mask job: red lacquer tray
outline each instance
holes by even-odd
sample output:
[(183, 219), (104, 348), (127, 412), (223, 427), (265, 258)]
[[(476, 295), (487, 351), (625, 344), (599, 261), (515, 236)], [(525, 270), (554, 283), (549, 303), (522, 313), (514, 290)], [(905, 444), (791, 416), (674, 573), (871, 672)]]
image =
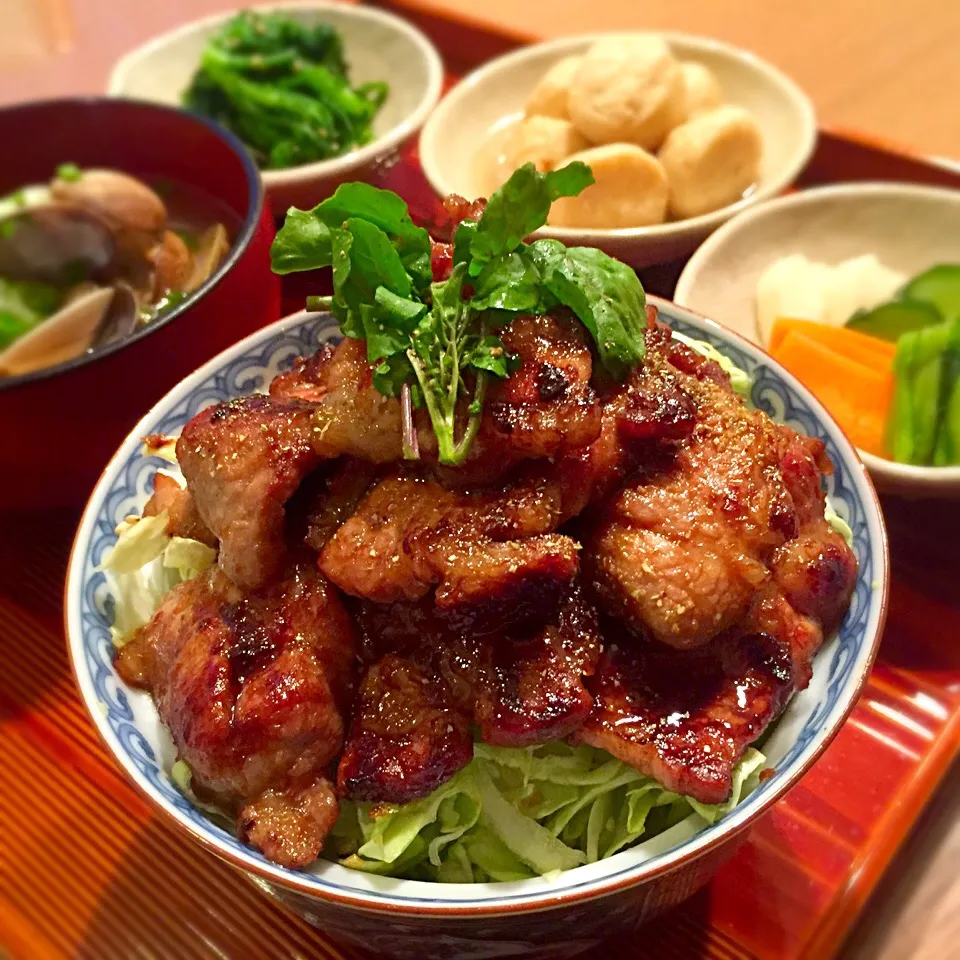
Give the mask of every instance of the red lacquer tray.
[[(61, 586), (76, 515), (0, 516), (0, 912), (0, 953), (19, 958), (257, 958), (344, 957), (361, 960), (258, 893), (242, 875), (201, 851), (155, 816), (117, 771), (96, 737), (73, 688), (62, 635)], [(891, 541), (893, 577), (888, 623), (879, 658), (862, 700), (841, 733), (803, 782), (754, 829), (748, 841), (709, 886), (680, 908), (650, 923), (636, 943), (594, 951), (595, 960), (611, 954), (636, 960), (824, 960), (839, 953), (851, 924), (960, 746), (960, 603), (953, 580), (960, 567), (960, 506), (884, 501)], [(895, 179), (960, 186), (960, 177), (948, 170), (854, 138), (825, 132), (800, 185), (856, 179)], [(431, 34), (447, 58), (452, 76), (520, 41), (395, 4)], [(417, 215), (428, 218), (436, 207), (412, 149), (385, 176), (384, 184), (404, 195)], [(668, 296), (682, 263), (644, 272), (645, 286)], [(300, 285), (286, 290), (290, 309), (300, 308)]]

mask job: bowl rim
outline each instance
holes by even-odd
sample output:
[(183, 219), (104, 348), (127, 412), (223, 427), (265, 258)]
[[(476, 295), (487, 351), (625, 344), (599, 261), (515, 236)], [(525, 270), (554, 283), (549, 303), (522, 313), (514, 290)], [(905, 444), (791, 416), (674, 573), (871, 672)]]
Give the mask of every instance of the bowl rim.
[(679, 310), (732, 341), (746, 353), (759, 353), (781, 379), (803, 395), (817, 419), (835, 428), (835, 439), (854, 478), (863, 482), (865, 519), (876, 528), (877, 538), (870, 541), (877, 563), (870, 607), (876, 610), (875, 629), (866, 639), (862, 670), (852, 683), (850, 693), (830, 724), (824, 726), (796, 762), (796, 767), (745, 816), (743, 807), (733, 809), (713, 830), (707, 830), (651, 859), (620, 871), (613, 877), (601, 877), (585, 882), (580, 889), (532, 888), (536, 880), (523, 882), (532, 889), (506, 902), (452, 900), (432, 899), (391, 899), (362, 890), (318, 889), (294, 871), (237, 853), (211, 833), (203, 833), (170, 812), (141, 779), (127, 758), (113, 749), (106, 728), (106, 718), (89, 699), (77, 662), (82, 646), (79, 605), (72, 600), (82, 592), (85, 556), (79, 548), (87, 543), (116, 468), (154, 418), (154, 412), (166, 408), (173, 396), (188, 392), (218, 370), (230, 354), (239, 353), (262, 338), (301, 324), (311, 313), (301, 310), (253, 333), (217, 355), (171, 390), (142, 417), (105, 467), (86, 504), (72, 544), (64, 584), (64, 627), (73, 677), (101, 743), (128, 780), (156, 812), (212, 854), (260, 880), (313, 899), (380, 915), (476, 918), (548, 910), (603, 897), (672, 873), (716, 850), (752, 826), (802, 778), (836, 737), (861, 695), (873, 665), (886, 622), (889, 590), (889, 546), (881, 506), (870, 477), (852, 445), (824, 408), (795, 378), (738, 334), (697, 313), (652, 296), (649, 303)]
[[(871, 180), (812, 187), (771, 199), (740, 215), (721, 226), (699, 246), (686, 263), (677, 281), (674, 296), (680, 306), (686, 300), (694, 283), (715, 254), (739, 233), (764, 220), (777, 217), (784, 211), (831, 201), (835, 203), (857, 202), (868, 197), (897, 197), (909, 200), (948, 201), (960, 210), (960, 189), (896, 181), (875, 181)], [(906, 484), (929, 485), (942, 488), (960, 486), (960, 466), (922, 466), (900, 463), (856, 448), (858, 453), (870, 472), (876, 474), (880, 480)], [(766, 352), (766, 347), (760, 344), (753, 345)]]
[(621, 30), (583, 33), (526, 45), (490, 60), (465, 75), (448, 91), (427, 120), (420, 135), (419, 150), (420, 163), (431, 188), (442, 197), (452, 192), (436, 160), (440, 152), (438, 144), (441, 124), (459, 105), (459, 100), (468, 89), (506, 68), (549, 52), (561, 54), (597, 40), (626, 33), (644, 33), (661, 35), (669, 44), (682, 43), (744, 63), (765, 79), (767, 85), (777, 88), (796, 109), (802, 145), (796, 152), (792, 161), (741, 199), (711, 212), (697, 216), (648, 226), (616, 228), (542, 227), (535, 232), (536, 236), (555, 238), (569, 244), (575, 242), (593, 246), (605, 240), (668, 240), (708, 231), (745, 210), (776, 196), (793, 182), (808, 162), (816, 146), (818, 131), (814, 104), (804, 90), (782, 70), (751, 51), (712, 37), (678, 31), (627, 31)]
[[(155, 102), (129, 98), (125, 101), (131, 108), (177, 115), (185, 123), (199, 124), (221, 140), (240, 161), (247, 183), (246, 208), (227, 255), (210, 277), (180, 303), (133, 333), (98, 350), (81, 354), (62, 362), (33, 371), (8, 377), (0, 377), (0, 392), (35, 383), (90, 365), (150, 336), (191, 309), (210, 293), (236, 265), (249, 247), (262, 216), (265, 200), (264, 188), (250, 154), (235, 135), (204, 117)], [(114, 108), (118, 100), (102, 95), (51, 98), (0, 107), (0, 114), (9, 115), (24, 112), (78, 107), (82, 109)]]
[[(444, 65), (438, 50), (425, 33), (410, 22), (388, 11), (371, 6), (327, 0), (309, 2), (281, 1), (247, 8), (257, 13), (319, 11), (335, 10), (337, 14), (363, 21), (389, 25), (396, 33), (405, 36), (419, 51), (427, 67), (426, 87), (417, 105), (399, 122), (371, 142), (340, 156), (277, 170), (258, 170), (266, 188), (296, 185), (343, 173), (374, 161), (397, 148), (420, 129), (441, 97), (444, 79)], [(216, 26), (238, 15), (242, 10), (233, 9), (195, 19), (163, 33), (154, 36), (123, 54), (113, 65), (108, 79), (106, 95), (112, 98), (128, 99), (124, 89), (131, 73), (144, 56), (161, 50), (200, 30)], [(201, 115), (185, 110), (195, 116)]]

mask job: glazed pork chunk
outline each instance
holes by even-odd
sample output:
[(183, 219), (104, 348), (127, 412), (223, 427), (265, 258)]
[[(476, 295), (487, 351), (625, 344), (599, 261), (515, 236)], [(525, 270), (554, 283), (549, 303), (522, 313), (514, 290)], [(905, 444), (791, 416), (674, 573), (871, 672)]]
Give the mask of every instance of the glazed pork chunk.
[(126, 682), (150, 690), (182, 760), (190, 766), (194, 792), (238, 817), (239, 833), (274, 862), (299, 867), (315, 860), (339, 809), (326, 771), (343, 746), (344, 718), (352, 700), (356, 647), (354, 627), (336, 594), (310, 564), (289, 567), (278, 581), (261, 591), (244, 594), (216, 567), (174, 588), (151, 621), (139, 630), (118, 654), (117, 669)]
[(364, 677), (338, 771), (338, 788), (343, 795), (362, 800), (405, 802), (427, 795), (472, 759), (471, 725), (476, 727), (483, 742), (504, 746), (527, 746), (561, 739), (576, 732), (588, 718), (594, 700), (584, 684), (600, 656), (600, 640), (595, 612), (574, 586), (549, 620), (534, 627), (479, 637), (471, 632), (452, 629), (429, 603), (359, 604), (357, 615), (365, 638), (364, 653), (372, 662)]
[[(592, 358), (581, 328), (571, 317), (519, 317), (502, 332), (503, 343), (519, 365), (508, 380), (490, 382), (481, 427), (465, 465), (445, 472), (449, 482), (470, 483), (495, 481), (523, 459), (553, 457), (589, 444), (599, 435), (601, 411), (591, 380)], [(400, 399), (385, 397), (374, 388), (364, 341), (345, 339), (335, 346), (328, 346), (274, 379), (269, 392), (276, 400), (308, 402), (314, 406), (314, 442), (320, 456), (342, 454), (380, 465), (403, 460)], [(436, 441), (424, 412), (417, 411), (416, 422), (421, 458), (428, 463), (436, 460)]]
[[(287, 558), (286, 505), (323, 461), (348, 456), (354, 464), (387, 464), (403, 460), (400, 401), (382, 396), (373, 386), (365, 342), (346, 338), (336, 347), (328, 346), (273, 380), (270, 395), (246, 397), (203, 410), (186, 425), (177, 444), (177, 456), (188, 487), (182, 494), (162, 481), (150, 510), (169, 509), (172, 529), (220, 545), (219, 562), (226, 575), (242, 589), (257, 589), (275, 577)], [(591, 383), (592, 359), (580, 329), (571, 318), (520, 317), (503, 333), (503, 340), (520, 365), (508, 381), (490, 385), (484, 420), (467, 464), (455, 470), (435, 467), (435, 439), (425, 419), (419, 429), (422, 456), (451, 485), (496, 481), (525, 459), (552, 457), (583, 448), (598, 437), (601, 427), (601, 409)], [(504, 568), (514, 565), (517, 557), (506, 547), (488, 548)], [(567, 549), (551, 540), (538, 545), (548, 560)]]
[[(799, 536), (813, 537), (835, 560), (816, 561), (825, 565), (839, 564), (837, 605), (846, 606), (852, 556), (841, 539), (825, 523), (818, 457), (822, 457), (822, 446), (776, 424), (760, 411), (749, 410), (729, 388), (709, 377), (701, 379), (676, 369), (663, 351), (650, 350), (646, 362), (691, 398), (696, 410), (696, 426), (684, 442), (655, 452), (608, 503), (586, 543), (585, 561), (590, 581), (608, 611), (619, 616), (638, 634), (680, 649), (698, 648), (746, 617), (756, 594), (772, 577), (771, 565), (783, 563), (777, 551)], [(816, 552), (807, 539), (806, 553)]]
[(693, 401), (697, 423), (685, 439), (653, 449), (596, 516), (585, 535), (584, 566), (586, 579), (604, 615), (605, 652), (590, 685), (596, 703), (578, 739), (604, 749), (676, 791), (710, 804), (728, 797), (734, 768), (748, 747), (777, 716), (792, 693), (809, 683), (813, 655), (847, 608), (856, 577), (856, 560), (849, 546), (825, 521), (821, 474), (828, 466), (822, 444), (773, 423), (765, 414), (747, 409), (718, 370), (652, 333), (645, 367), (670, 381)]
[(315, 430), (312, 420), (313, 406), (299, 400), (278, 400), (263, 396), (248, 396), (205, 409), (186, 424), (177, 443), (177, 455), (196, 513), (220, 543), (219, 565), (232, 582), (245, 590), (257, 589), (276, 577), (286, 561), (285, 505), (321, 460), (312, 442)]
[(609, 627), (604, 634), (607, 646), (589, 686), (596, 702), (577, 739), (602, 749), (655, 779), (669, 789), (707, 803), (722, 803), (730, 794), (734, 767), (749, 746), (777, 716), (794, 689), (792, 667), (783, 647), (774, 639), (758, 633), (707, 649), (680, 651), (655, 642), (639, 642), (630, 636), (617, 644), (618, 629)]
[(381, 603), (419, 600), (436, 588), (433, 595), (438, 611), (451, 622), (485, 632), (551, 612), (569, 589), (578, 571), (578, 548), (573, 539), (553, 532), (564, 517), (563, 492), (536, 474), (498, 489), (468, 490), (451, 489), (429, 476), (402, 467), (375, 484), (322, 550), (319, 563), (324, 574), (348, 594)]

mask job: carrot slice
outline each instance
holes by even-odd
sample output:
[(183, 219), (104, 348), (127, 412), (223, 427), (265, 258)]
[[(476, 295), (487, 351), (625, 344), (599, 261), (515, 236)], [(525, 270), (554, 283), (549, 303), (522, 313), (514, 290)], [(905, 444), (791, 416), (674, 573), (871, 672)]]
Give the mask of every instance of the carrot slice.
[(896, 348), (896, 344), (844, 327), (835, 327), (807, 320), (787, 318), (778, 318), (773, 330), (769, 349), (772, 355), (785, 337), (791, 332), (799, 333), (841, 355), (878, 371), (887, 372), (891, 370)]
[(771, 349), (771, 355), (800, 380), (822, 402), (857, 447), (884, 457), (884, 431), (894, 380), (890, 372), (876, 369), (842, 355), (794, 328), (779, 338), (775, 349)]

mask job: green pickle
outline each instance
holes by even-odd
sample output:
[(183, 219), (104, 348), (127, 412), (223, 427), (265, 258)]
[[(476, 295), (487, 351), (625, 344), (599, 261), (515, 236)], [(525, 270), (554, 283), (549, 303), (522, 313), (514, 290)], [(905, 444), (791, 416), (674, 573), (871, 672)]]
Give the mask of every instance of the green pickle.
[(941, 439), (944, 430), (949, 430), (947, 409), (953, 409), (953, 396), (957, 381), (956, 371), (960, 363), (960, 317), (954, 320), (904, 334), (899, 338), (894, 364), (895, 381), (893, 410), (888, 435), (889, 446), (895, 461), (917, 465), (928, 465), (953, 455), (950, 437)]
[(849, 328), (858, 332), (891, 342), (897, 342), (904, 335), (938, 324), (943, 319), (936, 308), (925, 302), (898, 300), (882, 304), (870, 310), (858, 311), (844, 324)]
[(893, 366), (894, 376), (894, 389), (892, 411), (888, 418), (886, 445), (893, 459), (900, 463), (912, 463), (914, 459), (914, 441), (913, 424), (914, 420), (911, 370), (912, 358), (916, 348), (917, 334), (910, 333), (902, 336), (898, 342)]
[(960, 465), (960, 313), (952, 322), (947, 346), (943, 358), (936, 441), (933, 462), (935, 466), (947, 466)]
[(939, 313), (944, 320), (951, 320), (960, 315), (960, 264), (941, 264), (927, 270), (911, 279), (900, 292), (899, 297), (904, 300), (917, 301), (932, 305)]

